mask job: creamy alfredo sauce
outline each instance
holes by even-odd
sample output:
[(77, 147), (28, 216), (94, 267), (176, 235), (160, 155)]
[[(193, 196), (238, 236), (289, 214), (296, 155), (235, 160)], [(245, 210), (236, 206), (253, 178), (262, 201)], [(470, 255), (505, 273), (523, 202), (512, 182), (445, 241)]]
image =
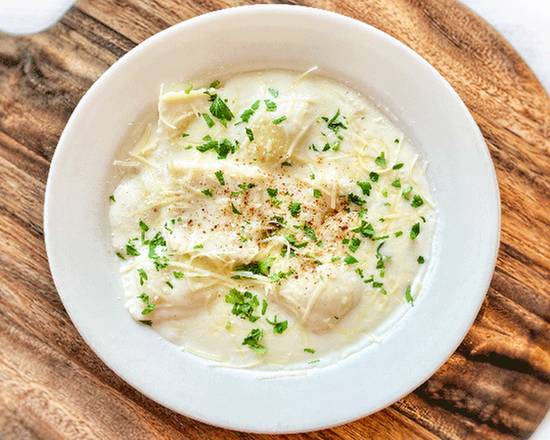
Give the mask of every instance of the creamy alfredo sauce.
[(309, 73), (270, 70), (240, 74), (219, 82), (162, 86), (158, 104), (158, 122), (151, 124), (124, 160), (115, 162), (123, 177), (111, 197), (110, 219), (115, 252), (119, 256), (127, 309), (136, 320), (151, 326), (164, 337), (192, 353), (235, 366), (314, 363), (327, 354), (340, 352), (379, 330), (399, 308), (410, 308), (421, 289), (420, 279), (430, 257), (432, 230), (435, 218), (425, 175), (426, 162), (421, 161), (406, 137), (367, 99), (340, 83)]

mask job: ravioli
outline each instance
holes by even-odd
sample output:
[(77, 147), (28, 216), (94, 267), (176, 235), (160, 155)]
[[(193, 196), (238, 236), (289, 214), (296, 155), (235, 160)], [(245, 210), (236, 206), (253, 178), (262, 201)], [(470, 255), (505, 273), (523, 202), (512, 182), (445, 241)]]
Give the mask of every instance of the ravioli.
[(304, 74), (279, 69), (244, 73), (213, 81), (162, 85), (158, 102), (158, 121), (149, 121), (131, 150), (115, 162), (117, 184), (109, 198), (113, 248), (119, 262), (126, 306), (131, 316), (189, 352), (230, 366), (276, 368), (330, 363), (368, 344), (411, 308), (422, 289), (422, 279), (431, 259), (436, 213), (426, 177), (427, 165), (401, 130), (370, 101), (347, 86), (309, 71)]

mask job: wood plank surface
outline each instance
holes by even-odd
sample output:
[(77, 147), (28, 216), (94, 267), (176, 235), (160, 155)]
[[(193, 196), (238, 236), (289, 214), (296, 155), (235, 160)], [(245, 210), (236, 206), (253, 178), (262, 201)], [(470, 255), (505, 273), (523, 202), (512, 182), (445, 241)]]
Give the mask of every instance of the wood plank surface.
[[(237, 433), (211, 427), (166, 410), (131, 388), (109, 370), (87, 347), (67, 316), (51, 280), (43, 242), (42, 209), (48, 167), (62, 129), (80, 98), (103, 71), (131, 48), (153, 34), (177, 22), (205, 12), (253, 2), (222, 0), (81, 0), (50, 30), (28, 37), (0, 36), (0, 439), (174, 439), (268, 439), (272, 436)], [(550, 159), (550, 99), (526, 65), (498, 33), (461, 4), (448, 0), (313, 0), (298, 3), (340, 12), (373, 25), (406, 43), (433, 64), (460, 94), (482, 130), (496, 166), (502, 201), (502, 242), (492, 283), (478, 318), (459, 349), (425, 384), (387, 409), (353, 423), (325, 431), (279, 438), (328, 439), (527, 439), (550, 407)]]

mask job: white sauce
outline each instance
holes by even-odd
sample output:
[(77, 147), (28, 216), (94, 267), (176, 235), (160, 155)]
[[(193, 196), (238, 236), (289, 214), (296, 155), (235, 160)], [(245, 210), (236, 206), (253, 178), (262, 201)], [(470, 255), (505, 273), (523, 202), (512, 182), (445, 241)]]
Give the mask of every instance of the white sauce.
[[(156, 332), (194, 354), (232, 366), (280, 365), (293, 363), (297, 365), (341, 355), (356, 347), (368, 344), (407, 305), (406, 292), (410, 285), (412, 298), (420, 294), (422, 273), (429, 261), (435, 217), (424, 172), (426, 167), (406, 138), (370, 101), (340, 83), (311, 74), (305, 75), (287, 71), (265, 71), (240, 74), (223, 81), (218, 89), (176, 85), (160, 89), (158, 124), (149, 126), (124, 161), (115, 162), (123, 176), (113, 195), (110, 216), (115, 251), (119, 254), (127, 309), (137, 321), (150, 321)], [(233, 305), (224, 301), (231, 288), (256, 294), (259, 305), (251, 315), (260, 318), (253, 322), (231, 313)], [(221, 121), (212, 114), (209, 94), (222, 98), (234, 116), (228, 121)], [(206, 150), (205, 135), (228, 146), (238, 144), (237, 150), (220, 159), (214, 149)], [(264, 335), (255, 341), (266, 350), (262, 354), (242, 342), (253, 329), (260, 329)], [(278, 335), (267, 321), (287, 321), (287, 327)], [(258, 100), (259, 104), (246, 123), (240, 116)], [(409, 237), (414, 224), (420, 225), (420, 233), (414, 240)], [(260, 261), (267, 263), (262, 267), (237, 267)], [(265, 315), (261, 314), (263, 299), (269, 303)], [(284, 218), (284, 227), (273, 221), (275, 216)], [(418, 256), (423, 256), (426, 263), (418, 264)], [(283, 274), (279, 282), (270, 278)], [(245, 128), (255, 138), (251, 142)], [(294, 202), (294, 217), (289, 206)], [(362, 231), (352, 231), (363, 224)]]

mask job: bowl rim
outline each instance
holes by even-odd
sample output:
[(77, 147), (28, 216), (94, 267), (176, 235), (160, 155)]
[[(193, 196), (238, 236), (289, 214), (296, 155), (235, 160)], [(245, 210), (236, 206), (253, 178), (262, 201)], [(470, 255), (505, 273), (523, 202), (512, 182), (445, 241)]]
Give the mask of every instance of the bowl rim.
[[(228, 429), (257, 433), (289, 433), (308, 432), (338, 426), (364, 417), (391, 405), (411, 392), (435, 373), (449, 358), (462, 342), (478, 314), (493, 276), (497, 258), (500, 240), (501, 212), (500, 195), (496, 173), (493, 162), (483, 137), (475, 121), (459, 95), (437, 70), (416, 52), (398, 40), (373, 26), (359, 20), (333, 12), (313, 7), (289, 5), (246, 5), (219, 10), (196, 16), (173, 25), (151, 36), (133, 48), (111, 65), (92, 85), (86, 92), (73, 111), (61, 135), (51, 161), (46, 185), (44, 207), (44, 237), (49, 264), (55, 286), (70, 318), (80, 335), (96, 355), (116, 374), (138, 391), (154, 401), (176, 412), (208, 424)], [(135, 378), (119, 368), (113, 366), (111, 361), (104, 357), (91, 336), (83, 329), (66, 303), (64, 295), (59, 287), (61, 283), (59, 278), (57, 257), (53, 249), (52, 237), (50, 224), (53, 216), (52, 200), (55, 196), (52, 191), (53, 182), (59, 173), (59, 160), (70, 146), (71, 128), (82, 110), (121, 65), (139, 56), (142, 51), (190, 25), (214, 20), (221, 16), (238, 16), (249, 12), (270, 13), (291, 13), (323, 16), (338, 20), (347, 26), (358, 25), (389, 43), (397, 46), (418, 63), (429, 69), (453, 97), (456, 102), (461, 108), (468, 123), (468, 129), (476, 136), (480, 154), (488, 161), (488, 170), (495, 194), (494, 206), (496, 217), (494, 228), (496, 234), (493, 238), (493, 251), (491, 259), (484, 273), (482, 286), (478, 289), (483, 292), (475, 305), (475, 312), (467, 319), (463, 319), (459, 337), (453, 338), (454, 344), (448, 344), (449, 350), (436, 366), (417, 378), (415, 382), (394, 399), (367, 413), (352, 413), (348, 418), (326, 423), (320, 421), (306, 424), (298, 429), (277, 428), (264, 430), (256, 425), (243, 426), (243, 424), (219, 423), (216, 419), (216, 415), (195, 412), (188, 406), (185, 411), (167, 403), (147, 389), (136, 383)]]

